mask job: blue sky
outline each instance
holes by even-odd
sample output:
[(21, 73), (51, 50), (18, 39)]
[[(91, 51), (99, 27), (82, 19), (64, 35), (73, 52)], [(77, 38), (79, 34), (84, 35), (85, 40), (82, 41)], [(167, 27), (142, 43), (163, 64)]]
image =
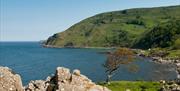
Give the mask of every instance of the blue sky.
[(180, 5), (180, 0), (0, 0), (0, 41), (37, 41), (46, 39), (53, 34), (58, 32), (63, 31), (68, 28), (72, 25), (86, 18), (94, 15), (99, 13), (111, 11), (127, 9), (131, 8), (152, 7), (166, 6), (175, 5)]

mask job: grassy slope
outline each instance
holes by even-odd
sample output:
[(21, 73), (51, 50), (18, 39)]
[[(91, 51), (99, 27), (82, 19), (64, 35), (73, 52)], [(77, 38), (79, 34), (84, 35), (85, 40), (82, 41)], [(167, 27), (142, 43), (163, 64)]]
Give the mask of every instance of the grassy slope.
[(170, 51), (168, 56), (169, 58), (173, 58), (180, 57), (180, 49), (176, 50), (172, 50)]
[(65, 45), (72, 45), (76, 47), (110, 47), (114, 46), (117, 47), (121, 46), (130, 47), (133, 45), (134, 41), (144, 34), (144, 32), (150, 31), (150, 29), (151, 29), (158, 24), (174, 19), (180, 19), (180, 6), (176, 6), (172, 7), (167, 7), (153, 8), (131, 9), (127, 10), (110, 12), (106, 13), (99, 14), (92, 17), (86, 19), (74, 25), (65, 31), (60, 33), (58, 33), (52, 36), (47, 40), (46, 45), (49, 45), (62, 47)]
[(152, 82), (138, 81), (133, 81), (135, 82), (131, 81), (112, 81), (110, 85), (106, 85), (101, 83), (99, 84), (107, 87), (113, 91), (127, 91), (125, 90), (130, 89), (130, 91), (158, 91), (160, 88), (160, 83), (156, 82)]
[(170, 58), (175, 59), (180, 58), (180, 49), (165, 48), (151, 48), (151, 50), (135, 50), (136, 53), (138, 53), (142, 54), (146, 56), (155, 56), (155, 55), (151, 55), (154, 54), (156, 54), (156, 56), (157, 57), (161, 57), (159, 56), (158, 55), (158, 54), (162, 54), (162, 52), (167, 54), (162, 58), (164, 59), (168, 58), (169, 59)]

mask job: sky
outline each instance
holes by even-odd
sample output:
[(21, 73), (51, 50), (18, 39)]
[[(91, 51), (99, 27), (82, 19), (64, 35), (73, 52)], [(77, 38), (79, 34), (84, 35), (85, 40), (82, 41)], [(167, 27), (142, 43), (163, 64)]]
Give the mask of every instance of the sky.
[(119, 10), (127, 9), (132, 8), (158, 7), (163, 6), (180, 5), (180, 0), (0, 0), (0, 41), (35, 41), (44, 40), (55, 33), (60, 32), (65, 30), (74, 24), (79, 22), (84, 19), (97, 14), (100, 13)]

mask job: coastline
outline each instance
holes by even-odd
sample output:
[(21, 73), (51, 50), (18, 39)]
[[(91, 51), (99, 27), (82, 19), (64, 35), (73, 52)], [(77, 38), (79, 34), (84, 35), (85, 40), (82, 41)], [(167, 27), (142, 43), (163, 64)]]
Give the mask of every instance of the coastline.
[(42, 44), (43, 47), (48, 48), (72, 48), (85, 49), (115, 49), (119, 47), (82, 47), (70, 46), (66, 47), (60, 46), (48, 45)]
[[(142, 53), (139, 53), (136, 51), (140, 50), (141, 52), (141, 49), (131, 49), (135, 52), (137, 52), (136, 55), (144, 58), (148, 58), (152, 60), (151, 61), (156, 63), (163, 64), (168, 64), (166, 65), (170, 64), (175, 66), (175, 69), (177, 73), (177, 79), (180, 79), (180, 60), (178, 59), (164, 59), (161, 57), (159, 57), (147, 56)], [(43, 47), (48, 48), (71, 48), (86, 49), (108, 49), (106, 50), (111, 49), (116, 49), (119, 47), (77, 47), (73, 46), (63, 47), (58, 46), (48, 45), (42, 44)]]
[(136, 54), (139, 56), (152, 59), (151, 61), (157, 63), (161, 64), (165, 64), (169, 65), (167, 64), (174, 65), (177, 75), (177, 79), (180, 79), (180, 60), (178, 59), (164, 59), (161, 57), (156, 57), (146, 56), (143, 54)]

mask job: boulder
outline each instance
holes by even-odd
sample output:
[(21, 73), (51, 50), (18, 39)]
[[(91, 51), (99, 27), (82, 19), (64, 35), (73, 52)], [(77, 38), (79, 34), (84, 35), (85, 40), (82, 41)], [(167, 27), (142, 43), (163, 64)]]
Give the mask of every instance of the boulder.
[(1, 67), (0, 65), (0, 91), (23, 91), (23, 88), (21, 79), (20, 75), (19, 75), (15, 73), (10, 69), (7, 67)]
[(80, 71), (76, 69), (77, 70), (74, 70), (72, 74), (70, 73), (69, 69), (61, 67), (58, 67), (56, 71), (57, 72), (55, 76), (55, 77), (57, 81), (54, 82), (57, 82), (58, 80), (58, 91), (111, 91), (109, 90), (105, 87), (104, 87), (97, 85), (94, 83), (89, 79), (85, 76), (81, 74), (80, 75)]
[(161, 91), (180, 91), (180, 86), (177, 81), (166, 81), (166, 82), (162, 84), (161, 82), (162, 88), (161, 86)]
[(80, 76), (80, 70), (76, 69), (73, 71), (74, 76), (75, 75)]
[(176, 66), (179, 67), (180, 67), (180, 63), (176, 63)]
[(36, 81), (31, 81), (27, 86), (26, 88), (25, 86), (25, 91), (49, 91), (47, 90), (50, 84), (48, 83), (45, 82), (47, 81), (39, 80), (34, 80)]
[(30, 81), (30, 82), (27, 86), (23, 87), (22, 84), (21, 77), (17, 74), (16, 74), (10, 69), (6, 67), (0, 67), (0, 91), (111, 91), (105, 87), (97, 85), (94, 83), (89, 79), (85, 76), (81, 74), (79, 70), (74, 70), (73, 73), (70, 73), (70, 70), (66, 68), (62, 67), (57, 67), (55, 75), (51, 77), (49, 76), (45, 79), (47, 80), (40, 80)]
[(57, 67), (55, 77), (55, 81), (57, 85), (59, 81), (60, 82), (63, 82), (69, 79), (70, 79), (71, 76), (70, 71), (71, 70), (61, 67)]

